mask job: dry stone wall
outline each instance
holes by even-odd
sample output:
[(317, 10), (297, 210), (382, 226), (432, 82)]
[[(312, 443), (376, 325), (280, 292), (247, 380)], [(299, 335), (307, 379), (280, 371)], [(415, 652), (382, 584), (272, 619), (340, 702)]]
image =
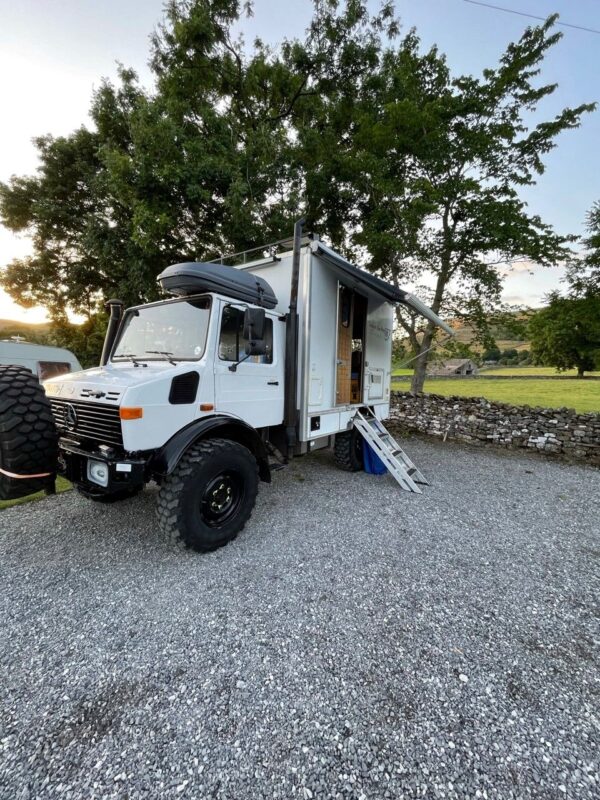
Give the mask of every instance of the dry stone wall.
[(414, 395), (409, 392), (393, 392), (390, 411), (390, 421), (399, 427), (449, 439), (466, 442), (477, 445), (492, 445), (508, 448), (524, 448), (600, 466), (600, 413), (577, 414), (574, 410), (565, 408), (557, 409), (537, 408), (497, 403), (483, 399), (454, 396), (449, 397), (433, 394), (420, 394)]

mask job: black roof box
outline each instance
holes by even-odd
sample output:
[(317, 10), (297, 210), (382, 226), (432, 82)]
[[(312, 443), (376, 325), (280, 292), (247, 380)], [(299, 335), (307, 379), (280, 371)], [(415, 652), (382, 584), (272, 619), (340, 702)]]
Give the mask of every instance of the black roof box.
[(213, 292), (270, 309), (275, 308), (278, 301), (270, 285), (262, 278), (248, 271), (213, 263), (189, 262), (169, 266), (156, 278), (164, 291), (177, 296), (186, 296), (206, 292)]

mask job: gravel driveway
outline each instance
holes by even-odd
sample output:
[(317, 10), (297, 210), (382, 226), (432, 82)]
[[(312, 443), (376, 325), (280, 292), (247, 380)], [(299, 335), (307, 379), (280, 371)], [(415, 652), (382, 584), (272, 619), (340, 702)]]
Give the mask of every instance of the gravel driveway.
[(298, 460), (261, 489), (255, 514), (237, 542), (203, 557), (165, 543), (153, 515), (153, 491), (115, 506), (95, 506), (72, 492), (0, 513), (0, 798), (10, 800), (53, 798), (301, 798), (599, 798), (599, 606), (600, 472), (530, 457), (410, 439), (406, 449), (434, 484), (421, 496), (405, 494), (388, 478), (336, 471), (329, 452)]

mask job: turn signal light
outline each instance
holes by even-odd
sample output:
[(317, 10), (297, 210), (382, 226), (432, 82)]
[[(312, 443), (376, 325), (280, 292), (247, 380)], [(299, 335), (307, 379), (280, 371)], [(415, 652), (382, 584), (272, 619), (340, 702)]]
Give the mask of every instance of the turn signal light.
[(139, 419), (143, 417), (143, 407), (120, 407), (120, 418), (123, 420), (132, 420)]
[(214, 405), (210, 403), (202, 403), (204, 404), (200, 404), (200, 410), (203, 411), (211, 411), (214, 409)]

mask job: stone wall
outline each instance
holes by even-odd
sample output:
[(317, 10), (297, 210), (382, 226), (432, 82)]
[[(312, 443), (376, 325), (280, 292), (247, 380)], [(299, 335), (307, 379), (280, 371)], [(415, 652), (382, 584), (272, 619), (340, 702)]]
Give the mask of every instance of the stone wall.
[(524, 448), (600, 466), (600, 413), (577, 414), (574, 410), (564, 408), (558, 409), (536, 408), (498, 403), (477, 398), (449, 397), (433, 394), (423, 394), (413, 395), (409, 392), (392, 392), (390, 422), (401, 428), (417, 431), (431, 435), (478, 445), (488, 444), (508, 448)]

